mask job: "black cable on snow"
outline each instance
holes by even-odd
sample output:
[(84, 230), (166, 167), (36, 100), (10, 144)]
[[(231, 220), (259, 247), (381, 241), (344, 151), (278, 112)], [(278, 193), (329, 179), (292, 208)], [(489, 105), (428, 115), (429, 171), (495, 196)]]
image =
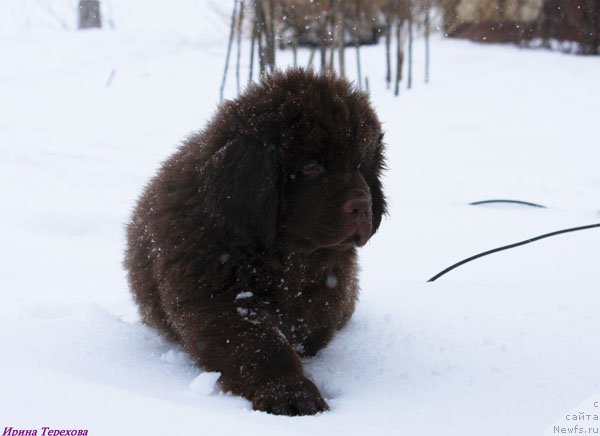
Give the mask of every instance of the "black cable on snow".
[(538, 236), (519, 242), (497, 248), (480, 253), (463, 260), (445, 269), (428, 280), (428, 282), (433, 282), (442, 276), (456, 268), (469, 262), (482, 257), (501, 251), (520, 246), (543, 239), (561, 234), (595, 228), (600, 228), (600, 223), (596, 223), (594, 224), (571, 228), (556, 231)]
[(493, 199), (491, 200), (485, 200), (473, 202), (469, 203), (469, 205), (479, 205), (493, 203), (510, 203), (523, 205), (540, 208), (546, 208), (546, 206), (530, 202), (518, 200), (506, 199)]

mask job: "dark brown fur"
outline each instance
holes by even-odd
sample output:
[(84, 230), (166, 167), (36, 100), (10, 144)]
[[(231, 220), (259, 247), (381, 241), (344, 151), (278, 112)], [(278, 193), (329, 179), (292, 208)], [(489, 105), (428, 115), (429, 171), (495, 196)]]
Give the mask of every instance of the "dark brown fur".
[(358, 293), (355, 245), (363, 245), (378, 228), (386, 206), (379, 177), (384, 165), (381, 126), (366, 96), (343, 79), (297, 69), (270, 75), (234, 100), (223, 103), (205, 130), (187, 139), (174, 155), (167, 160), (141, 196), (127, 229), (128, 247), (124, 264), (129, 274), (130, 285), (145, 322), (183, 345), (203, 369), (220, 372), (222, 388), (250, 399), (254, 408), (276, 414), (305, 415), (328, 409), (316, 386), (304, 376), (300, 356), (314, 355), (352, 315)]

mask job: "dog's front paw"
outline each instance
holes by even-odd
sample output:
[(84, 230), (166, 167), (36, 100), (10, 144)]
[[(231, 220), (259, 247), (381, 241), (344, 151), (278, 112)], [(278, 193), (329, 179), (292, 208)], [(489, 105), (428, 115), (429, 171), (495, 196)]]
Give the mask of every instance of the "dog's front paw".
[(258, 384), (252, 399), (253, 409), (263, 411), (271, 414), (292, 416), (307, 415), (312, 415), (329, 409), (316, 386), (309, 380), (303, 376), (290, 376), (264, 380)]

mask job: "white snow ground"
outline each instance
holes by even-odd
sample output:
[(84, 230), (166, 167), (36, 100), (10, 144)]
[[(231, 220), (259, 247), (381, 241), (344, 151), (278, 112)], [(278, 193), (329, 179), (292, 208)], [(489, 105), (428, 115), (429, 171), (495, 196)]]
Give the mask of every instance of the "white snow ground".
[[(355, 317), (327, 348), (306, 363), (307, 371), (323, 392), (333, 410), (315, 417), (278, 417), (252, 411), (249, 402), (214, 390), (214, 374), (202, 374), (179, 349), (139, 323), (120, 264), (124, 246), (123, 227), (135, 198), (159, 164), (190, 131), (201, 128), (216, 108), (226, 40), (227, 17), (212, 10), (203, 13), (201, 2), (183, 1), (168, 12), (161, 1), (115, 3), (116, 30), (77, 32), (63, 30), (33, 1), (4, 0), (0, 5), (3, 28), (0, 44), (0, 353), (0, 429), (87, 428), (92, 435), (168, 434), (355, 435), (536, 435), (585, 398), (600, 391), (600, 273), (598, 269), (600, 229), (564, 235), (475, 261), (428, 285), (424, 281), (448, 265), (477, 252), (561, 228), (600, 222), (600, 117), (600, 59), (435, 38), (432, 49), (432, 84), (422, 84), (422, 41), (416, 41), (415, 88), (396, 99), (384, 87), (382, 46), (363, 49), (363, 71), (369, 78), (375, 104), (387, 131), (389, 170), (385, 180), (391, 211), (375, 238), (361, 251), (363, 292)], [(536, 201), (550, 207), (542, 210), (516, 206), (468, 206), (467, 202), (500, 197)], [(228, 96), (235, 95), (234, 75), (229, 76)], [(348, 51), (347, 70), (354, 72), (354, 56)], [(105, 83), (114, 69), (111, 86)]]

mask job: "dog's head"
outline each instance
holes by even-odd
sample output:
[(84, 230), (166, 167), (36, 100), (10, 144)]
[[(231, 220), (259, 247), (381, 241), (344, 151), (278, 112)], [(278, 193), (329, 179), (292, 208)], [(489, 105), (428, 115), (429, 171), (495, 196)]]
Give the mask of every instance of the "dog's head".
[(326, 247), (341, 249), (364, 245), (377, 230), (387, 209), (380, 179), (384, 164), (381, 126), (366, 94), (356, 89), (347, 81), (330, 74), (317, 74), (300, 68), (272, 74), (259, 83), (252, 85), (240, 97), (221, 106), (206, 142), (214, 147), (217, 170), (212, 185), (219, 208), (236, 232), (266, 247), (277, 242), (299, 251), (312, 251)]

